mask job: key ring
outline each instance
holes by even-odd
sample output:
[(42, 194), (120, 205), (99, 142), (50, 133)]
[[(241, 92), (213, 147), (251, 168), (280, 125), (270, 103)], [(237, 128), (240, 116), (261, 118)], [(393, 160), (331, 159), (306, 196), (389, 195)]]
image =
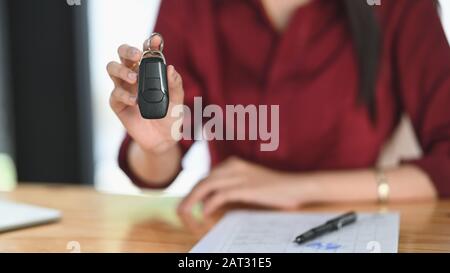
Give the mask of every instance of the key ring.
[(164, 48), (164, 39), (162, 35), (160, 33), (154, 32), (154, 34), (153, 32), (148, 40), (150, 43), (147, 48), (148, 49), (150, 49), (150, 46), (152, 38), (156, 37), (157, 35), (161, 39), (161, 43), (159, 48), (159, 52), (160, 51), (162, 52)]
[[(164, 40), (162, 35), (156, 32), (153, 32), (150, 37), (147, 41), (148, 41), (148, 46), (146, 46), (142, 55), (141, 60), (139, 63), (143, 60), (142, 59), (146, 57), (146, 55), (151, 55), (156, 56), (162, 59), (165, 65), (166, 63), (166, 61), (164, 56), (162, 52), (164, 48)], [(159, 36), (161, 40), (161, 43), (158, 50), (152, 50), (151, 48), (151, 44), (152, 38), (157, 37), (155, 36)]]

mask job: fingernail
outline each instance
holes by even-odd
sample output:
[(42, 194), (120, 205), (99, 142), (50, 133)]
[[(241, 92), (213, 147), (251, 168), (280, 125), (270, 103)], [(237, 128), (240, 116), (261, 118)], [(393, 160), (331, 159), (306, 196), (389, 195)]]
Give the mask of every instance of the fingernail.
[(137, 78), (137, 74), (133, 72), (131, 72), (128, 74), (128, 78), (133, 81), (135, 81)]
[(135, 96), (130, 96), (129, 99), (131, 102), (135, 102), (137, 99), (137, 97)]
[(174, 79), (176, 79), (178, 74), (176, 70), (174, 69), (173, 68), (172, 77)]
[(138, 54), (138, 50), (133, 48), (134, 49), (131, 49), (129, 54), (131, 55), (128, 57), (133, 57), (137, 55)]

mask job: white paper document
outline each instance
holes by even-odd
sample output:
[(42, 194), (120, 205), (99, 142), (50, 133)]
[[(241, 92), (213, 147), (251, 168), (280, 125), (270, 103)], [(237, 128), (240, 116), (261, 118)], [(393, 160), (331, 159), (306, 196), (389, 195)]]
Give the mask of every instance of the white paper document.
[(396, 253), (398, 249), (399, 227), (399, 213), (358, 213), (356, 222), (337, 231), (329, 233), (316, 239), (301, 245), (294, 243), (296, 236), (329, 220), (340, 214), (293, 213), (252, 211), (235, 211), (229, 213), (192, 249), (190, 253)]

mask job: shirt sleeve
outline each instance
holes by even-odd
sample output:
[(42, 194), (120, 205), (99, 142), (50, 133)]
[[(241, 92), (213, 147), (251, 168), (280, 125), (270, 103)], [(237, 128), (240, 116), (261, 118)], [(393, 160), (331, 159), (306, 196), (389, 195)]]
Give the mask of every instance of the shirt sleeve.
[(395, 43), (395, 58), (401, 101), (405, 110), (411, 119), (417, 136), (423, 151), (423, 158), (403, 163), (414, 164), (426, 172), (434, 184), (440, 197), (450, 197), (450, 51), (448, 42), (440, 19), (435, 1), (429, 0), (404, 1), (403, 13), (400, 21)]
[[(183, 85), (185, 94), (184, 99), (184, 104), (193, 110), (194, 97), (201, 96), (201, 90), (198, 78), (191, 64), (190, 48), (194, 46), (191, 41), (194, 38), (189, 33), (189, 22), (193, 18), (188, 5), (190, 1), (178, 0), (162, 0), (157, 20), (154, 31), (160, 33), (164, 38), (164, 54), (168, 65), (172, 64), (183, 79)], [(120, 147), (118, 159), (120, 167), (135, 185), (142, 188), (165, 188), (171, 184), (178, 174), (167, 182), (160, 186), (152, 186), (151, 181), (144, 181), (132, 172), (128, 160), (128, 151), (133, 140), (127, 133)], [(193, 140), (182, 139), (178, 144), (182, 151), (183, 155), (189, 150), (193, 143)], [(191, 116), (185, 118), (192, 120)]]

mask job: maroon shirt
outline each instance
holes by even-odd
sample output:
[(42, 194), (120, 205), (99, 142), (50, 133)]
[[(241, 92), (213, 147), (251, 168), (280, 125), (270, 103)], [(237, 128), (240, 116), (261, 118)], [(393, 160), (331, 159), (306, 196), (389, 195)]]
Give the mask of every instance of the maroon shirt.
[[(281, 36), (272, 26), (260, 2), (248, 0), (199, 0), (195, 1), (175, 0), (163, 0), (155, 30), (165, 37), (165, 53), (168, 63), (174, 65), (183, 78), (185, 93), (185, 104), (192, 108), (194, 96), (203, 96), (203, 104), (216, 104), (223, 107), (227, 104), (280, 105), (280, 139), (278, 151), (260, 152), (261, 141), (210, 141), (209, 145), (213, 166), (232, 155), (278, 170), (297, 172), (367, 168), (374, 167), (382, 146), (399, 123), (402, 113), (407, 113), (410, 117), (424, 153), (420, 160), (409, 162), (421, 168), (430, 176), (441, 197), (450, 197), (450, 50), (433, 0), (407, 0), (385, 1), (375, 9), (383, 32), (381, 67), (376, 89), (377, 123), (373, 126), (367, 108), (358, 102), (358, 70), (352, 39), (344, 12), (337, 0), (316, 0), (296, 10), (288, 26)], [(121, 167), (138, 186), (147, 185), (130, 171), (126, 156), (131, 139), (127, 136), (120, 150), (119, 161)], [(180, 145), (185, 153), (192, 146), (192, 141), (182, 141)]]

